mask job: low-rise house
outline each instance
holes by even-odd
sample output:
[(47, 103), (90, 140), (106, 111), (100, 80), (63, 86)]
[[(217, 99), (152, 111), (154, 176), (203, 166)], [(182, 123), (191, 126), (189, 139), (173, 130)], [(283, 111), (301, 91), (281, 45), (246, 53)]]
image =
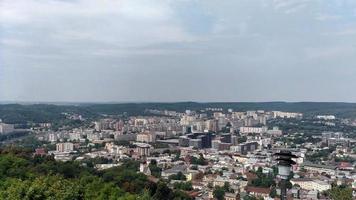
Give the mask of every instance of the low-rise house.
[(304, 163), (306, 164), (303, 164), (303, 168), (308, 171), (313, 173), (317, 173), (321, 174), (323, 173), (327, 174), (331, 176), (334, 176), (336, 173), (336, 166), (322, 165), (308, 163)]
[(271, 191), (271, 189), (269, 188), (265, 188), (257, 187), (247, 186), (245, 189), (245, 190), (248, 194), (253, 195), (257, 197), (268, 198)]
[(213, 187), (220, 186), (218, 187), (223, 187), (225, 183), (226, 181), (227, 183), (227, 179), (220, 176), (218, 176), (213, 182)]
[(169, 169), (165, 170), (162, 171), (161, 175), (163, 178), (167, 178), (172, 175), (177, 174), (179, 172), (183, 172), (181, 173), (186, 174), (187, 170), (187, 166), (185, 165), (177, 165)]
[(225, 193), (224, 199), (227, 200), (236, 200), (241, 199), (238, 197), (240, 196), (234, 193)]
[(307, 190), (315, 190), (319, 192), (325, 191), (331, 189), (331, 184), (328, 183), (320, 180), (307, 178), (300, 178), (298, 179), (291, 179), (290, 182), (294, 185), (299, 185), (302, 189)]

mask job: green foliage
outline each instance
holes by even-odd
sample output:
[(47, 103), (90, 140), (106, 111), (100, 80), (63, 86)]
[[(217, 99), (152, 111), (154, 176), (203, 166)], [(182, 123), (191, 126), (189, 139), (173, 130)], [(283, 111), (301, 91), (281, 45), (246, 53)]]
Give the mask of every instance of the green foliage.
[(108, 182), (112, 182), (125, 191), (130, 193), (137, 194), (142, 193), (148, 182), (147, 178), (144, 174), (138, 173), (130, 168), (125, 168), (124, 166), (120, 166), (118, 167), (111, 168), (109, 169), (104, 171), (102, 175), (103, 179)]
[(32, 181), (28, 180), (23, 181), (19, 179), (15, 179), (5, 180), (4, 186), (1, 188), (0, 195), (1, 199), (14, 199), (12, 200), (21, 199), (49, 199), (68, 200), (72, 200), (79, 199), (82, 194), (80, 190), (80, 185), (73, 181), (67, 180), (59, 176), (49, 176), (45, 177), (40, 177), (36, 178)]
[[(146, 199), (159, 192), (155, 183), (148, 181), (146, 176), (137, 172), (139, 164), (135, 161), (126, 160), (121, 166), (100, 172), (88, 167), (83, 167), (79, 162), (57, 162), (50, 156), (38, 156), (32, 157), (32, 153), (15, 148), (13, 149), (0, 150), (0, 199), (18, 200), (16, 199), (41, 200), (51, 199), (66, 200), (127, 200)], [(162, 188), (166, 187), (164, 182)]]
[(225, 182), (223, 188), (225, 192), (229, 192), (232, 193), (235, 191), (230, 187), (230, 183), (229, 182)]
[(176, 174), (170, 175), (169, 178), (171, 180), (186, 180), (186, 176), (181, 172), (179, 172)]
[(264, 174), (262, 173), (262, 169), (260, 166), (256, 173), (257, 177), (257, 178), (251, 181), (251, 185), (255, 187), (259, 187), (268, 188), (272, 186), (275, 186), (276, 184), (274, 180), (274, 178), (273, 174)]
[(202, 154), (201, 155), (200, 153), (199, 158), (193, 157), (195, 156), (191, 157), (191, 164), (196, 165), (207, 165), (208, 163), (208, 161), (204, 158)]
[(354, 157), (347, 156), (344, 156), (340, 157), (335, 157), (335, 162), (348, 162), (352, 163), (356, 161), (356, 159), (352, 158)]
[(180, 190), (175, 190), (173, 193), (173, 200), (193, 200), (193, 198), (192, 198), (186, 193)]
[(273, 198), (277, 197), (277, 192), (275, 188), (273, 188), (270, 193), (269, 195), (272, 199)]
[(189, 191), (193, 190), (192, 183), (190, 182), (175, 182), (173, 185), (174, 189), (185, 190), (185, 191)]
[(108, 158), (100, 157), (95, 157), (97, 158), (92, 158), (86, 159), (81, 162), (85, 163), (88, 167), (93, 167), (97, 164), (107, 164), (112, 163), (112, 160), (106, 159)]
[(108, 183), (104, 182), (101, 178), (94, 176), (85, 176), (80, 179), (80, 183), (83, 187), (84, 195), (84, 199), (94, 199), (98, 200), (105, 199), (116, 199), (116, 197), (125, 195), (125, 192), (123, 191), (114, 184), (112, 183)]
[(141, 195), (136, 199), (139, 200), (153, 200), (153, 199), (150, 194), (150, 191), (146, 190), (144, 190), (145, 191), (141, 194), (143, 195)]
[(15, 132), (10, 134), (0, 134), (0, 141), (4, 141), (9, 140), (16, 138), (23, 137), (29, 134), (31, 132), (27, 131), (23, 131), (19, 132)]
[(213, 192), (214, 199), (215, 198), (218, 200), (223, 200), (225, 195), (225, 189), (222, 187), (216, 186)]
[(153, 199), (156, 200), (166, 200), (173, 199), (173, 193), (171, 189), (167, 187), (167, 185), (163, 182), (159, 182), (157, 186), (157, 189), (154, 195), (153, 194)]
[(307, 160), (312, 161), (310, 162), (315, 162), (323, 160), (325, 161), (329, 159), (328, 158), (330, 154), (331, 153), (332, 153), (334, 149), (332, 148), (328, 149), (323, 149), (316, 152), (312, 154), (310, 154), (306, 156)]
[(352, 189), (350, 187), (342, 186), (337, 186), (335, 187), (334, 187), (329, 191), (329, 195), (331, 199), (336, 200), (352, 200)]
[(245, 136), (240, 137), (238, 139), (238, 143), (242, 143), (247, 141), (247, 137)]
[(33, 135), (28, 135), (28, 136), (20, 140), (14, 141), (14, 145), (18, 146), (19, 147), (28, 148), (34, 150), (37, 148), (41, 147), (45, 145), (47, 146), (49, 144), (48, 142), (44, 142), (40, 141)]
[(175, 156), (173, 160), (171, 161), (176, 161), (180, 160), (181, 151), (180, 153), (180, 151), (176, 151), (175, 154)]
[(6, 177), (18, 178), (23, 179), (29, 177), (30, 175), (26, 169), (30, 164), (30, 162), (25, 159), (13, 156), (14, 155), (2, 155), (4, 156), (0, 156), (0, 178), (8, 178)]
[(161, 173), (162, 169), (161, 168), (157, 166), (157, 161), (155, 160), (151, 160), (150, 165), (149, 163), (149, 168), (151, 172), (151, 175), (157, 178), (160, 178), (161, 177)]
[(67, 112), (65, 113), (74, 113), (79, 114), (87, 118), (96, 117), (97, 114), (83, 107), (77, 106), (64, 106), (40, 104), (29, 105), (9, 104), (0, 105), (0, 117), (4, 122), (9, 123), (27, 124), (28, 123), (37, 123), (56, 122), (61, 123), (66, 120), (65, 116), (61, 113)]
[(263, 198), (258, 198), (252, 195), (247, 195), (242, 199), (245, 200), (263, 200)]

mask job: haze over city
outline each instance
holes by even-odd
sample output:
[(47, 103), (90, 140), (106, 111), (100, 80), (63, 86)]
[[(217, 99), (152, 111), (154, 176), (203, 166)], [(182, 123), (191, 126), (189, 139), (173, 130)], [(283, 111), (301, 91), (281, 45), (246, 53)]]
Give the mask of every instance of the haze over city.
[(0, 0), (0, 200), (248, 200), (356, 200), (356, 60), (356, 0)]
[(280, 0), (198, 1), (90, 1), (79, 0), (73, 1), (1, 0), (0, 8), (0, 101), (50, 101), (55, 102), (66, 101), (79, 102), (176, 101), (341, 101), (356, 102), (356, 95), (352, 92), (356, 85), (356, 1), (344, 0), (315, 1), (311, 0)]

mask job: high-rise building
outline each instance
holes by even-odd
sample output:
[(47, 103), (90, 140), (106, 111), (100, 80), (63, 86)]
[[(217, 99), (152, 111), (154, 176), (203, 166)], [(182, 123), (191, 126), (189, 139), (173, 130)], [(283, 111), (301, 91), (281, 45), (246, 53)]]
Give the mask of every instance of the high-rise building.
[(74, 150), (74, 146), (73, 143), (58, 143), (57, 145), (56, 143), (56, 148), (57, 152), (70, 152)]
[(257, 149), (258, 147), (258, 143), (256, 142), (247, 142), (239, 144), (236, 146), (232, 147), (234, 151), (238, 152), (242, 154), (248, 154), (246, 153), (251, 152)]
[(231, 143), (231, 134), (229, 133), (223, 133), (222, 135), (221, 133), (220, 140), (221, 142), (226, 143)]
[(135, 143), (136, 147), (137, 154), (142, 157), (143, 156), (149, 156), (150, 154), (151, 145), (143, 143)]
[(5, 134), (13, 132), (15, 129), (14, 130), (14, 125), (12, 124), (7, 124), (0, 122), (0, 134)]
[(219, 146), (221, 142), (221, 141), (217, 139), (213, 139), (215, 140), (212, 140), (212, 148), (218, 150), (219, 150)]
[(201, 139), (202, 143), (202, 148), (211, 148), (212, 138), (212, 136), (213, 138), (212, 133), (208, 132), (210, 133), (204, 133), (198, 136), (198, 137), (196, 138)]
[(189, 139), (189, 146), (193, 147), (194, 148), (201, 149), (202, 147), (202, 140), (200, 139)]
[(180, 136), (179, 139), (179, 146), (184, 147), (188, 147), (189, 145), (189, 138), (186, 136)]

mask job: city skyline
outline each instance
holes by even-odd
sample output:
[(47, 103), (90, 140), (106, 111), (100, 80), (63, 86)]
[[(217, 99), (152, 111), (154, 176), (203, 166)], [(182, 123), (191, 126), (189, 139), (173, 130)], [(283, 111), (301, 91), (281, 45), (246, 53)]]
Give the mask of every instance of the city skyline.
[(0, 199), (143, 200), (349, 200), (356, 199), (356, 95), (353, 91), (356, 85), (356, 0), (133, 0), (0, 0)]
[(210, 102), (258, 102), (281, 101), (295, 102), (306, 101), (331, 102), (356, 102), (356, 97), (351, 91), (356, 85), (356, 7), (356, 1), (297, 1), (293, 0), (283, 1), (274, 0), (266, 1), (150, 1), (82, 1), (11, 1), (5, 0), (0, 2), (0, 101), (23, 102), (176, 102), (187, 101)]

